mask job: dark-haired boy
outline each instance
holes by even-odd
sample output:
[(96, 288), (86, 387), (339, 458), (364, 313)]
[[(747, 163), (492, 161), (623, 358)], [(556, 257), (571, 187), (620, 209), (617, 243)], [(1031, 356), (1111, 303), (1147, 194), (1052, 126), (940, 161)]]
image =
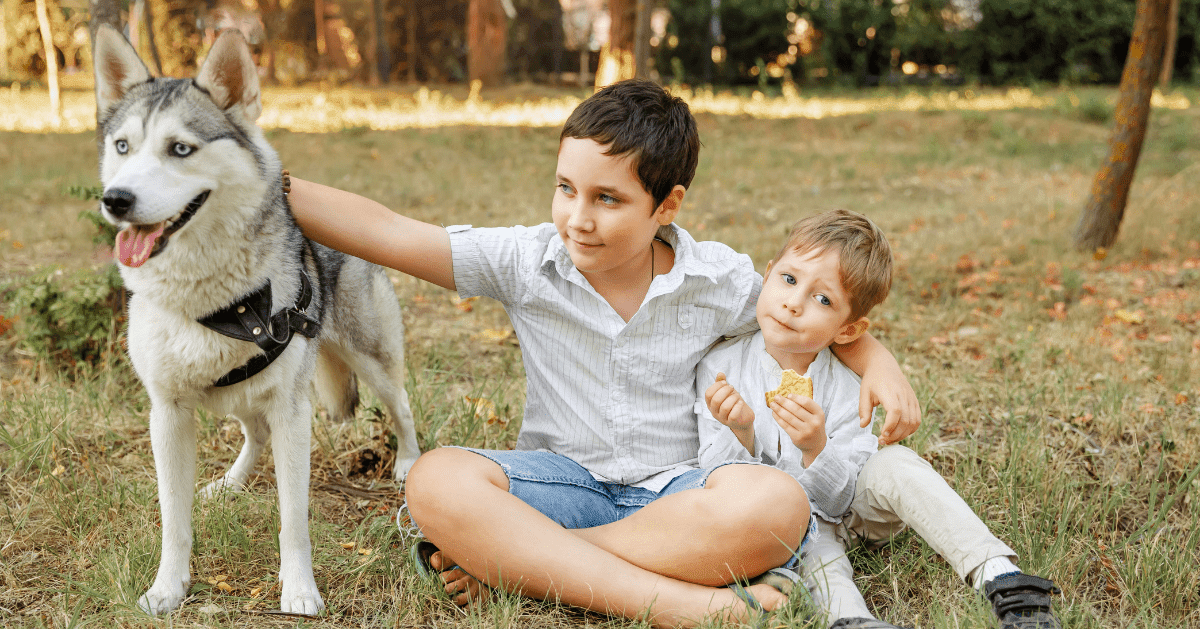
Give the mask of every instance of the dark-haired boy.
[[(761, 282), (748, 258), (717, 243), (698, 243), (673, 222), (696, 169), (700, 140), (687, 105), (651, 82), (629, 80), (602, 90), (577, 107), (564, 127), (559, 146), (551, 224), (498, 229), (444, 228), (408, 219), (355, 195), (295, 180), (290, 201), (303, 231), (314, 240), (470, 296), (487, 294), (504, 304), (520, 340), (527, 379), (525, 416), (514, 452), (440, 448), (423, 455), (412, 468), (406, 484), (409, 511), (425, 536), (443, 551), (427, 558), (442, 571), (447, 590), (463, 601), (477, 582), (631, 618), (647, 614), (656, 626), (691, 625), (712, 614), (743, 619), (751, 608), (773, 609), (787, 599), (766, 583), (733, 590), (719, 587), (785, 564), (800, 545), (809, 523), (808, 501), (798, 483), (786, 474), (762, 465), (723, 465), (701, 470), (697, 465), (698, 433), (692, 406), (695, 365), (718, 338), (754, 329), (753, 307)], [(915, 398), (892, 356), (869, 337), (847, 349), (845, 356), (876, 384), (868, 387), (897, 418), (901, 436), (917, 422)]]
[[(767, 269), (756, 308), (760, 331), (720, 343), (701, 361), (697, 375), (702, 467), (729, 460), (767, 463), (785, 471), (802, 483), (818, 521), (817, 534), (804, 548), (802, 566), (806, 586), (834, 629), (895, 629), (893, 625), (874, 619), (855, 583), (845, 548), (854, 538), (879, 543), (910, 526), (965, 579), (981, 589), (992, 603), (1003, 629), (1059, 629), (1051, 608), (1050, 594), (1056, 589), (1050, 581), (1021, 573), (1014, 563), (1016, 553), (996, 537), (934, 469), (907, 447), (895, 445), (880, 450), (869, 426), (862, 425), (855, 411), (860, 387), (858, 377), (829, 351), (832, 345), (854, 342), (869, 328), (868, 312), (888, 296), (892, 275), (892, 255), (884, 234), (865, 215), (837, 209), (800, 221)], [(785, 368), (811, 378), (813, 396), (768, 394), (779, 386)]]

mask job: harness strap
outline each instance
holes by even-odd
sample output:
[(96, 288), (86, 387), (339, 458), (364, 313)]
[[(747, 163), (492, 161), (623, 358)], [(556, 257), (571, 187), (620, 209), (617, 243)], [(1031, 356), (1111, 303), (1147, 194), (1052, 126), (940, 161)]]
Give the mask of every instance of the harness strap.
[(204, 326), (227, 337), (254, 343), (264, 352), (253, 357), (245, 364), (230, 371), (215, 382), (213, 386), (222, 387), (239, 383), (261, 372), (283, 353), (296, 332), (308, 338), (315, 338), (321, 329), (320, 320), (309, 315), (306, 311), (312, 300), (312, 286), (303, 267), (300, 271), (301, 289), (294, 305), (269, 316), (272, 301), (270, 279), (263, 286), (222, 309), (198, 320)]

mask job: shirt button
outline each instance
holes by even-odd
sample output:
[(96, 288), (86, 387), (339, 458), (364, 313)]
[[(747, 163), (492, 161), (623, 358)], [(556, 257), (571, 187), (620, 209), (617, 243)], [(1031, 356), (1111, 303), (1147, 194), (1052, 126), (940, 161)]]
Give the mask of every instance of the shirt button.
[(613, 392), (612, 397), (614, 401), (619, 402), (623, 401), (623, 393), (619, 390)]
[(615, 340), (615, 344), (619, 347), (623, 347), (625, 345), (626, 341), (626, 337), (621, 336), (623, 337), (619, 337)]
[(618, 456), (623, 457), (628, 457), (629, 455), (629, 450), (626, 448), (621, 447), (617, 451)]
[(680, 315), (679, 319), (679, 323), (681, 327), (685, 329), (689, 328), (693, 323), (693, 315), (690, 313), (685, 313)]

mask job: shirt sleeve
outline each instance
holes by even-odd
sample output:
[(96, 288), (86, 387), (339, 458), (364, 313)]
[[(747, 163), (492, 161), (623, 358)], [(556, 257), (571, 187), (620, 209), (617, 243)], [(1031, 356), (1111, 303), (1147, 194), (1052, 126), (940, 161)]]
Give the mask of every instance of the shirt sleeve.
[(755, 270), (748, 256), (740, 255), (739, 263), (733, 270), (733, 285), (739, 287), (739, 291), (736, 303), (741, 308), (734, 308), (733, 317), (727, 325), (723, 335), (730, 338), (746, 335), (755, 332), (759, 329), (756, 317), (756, 304), (762, 285), (762, 277)]
[[(803, 486), (817, 514), (826, 520), (836, 522), (848, 512), (854, 497), (857, 477), (865, 462), (877, 449), (877, 438), (872, 434), (870, 425), (864, 428), (859, 425), (857, 401), (860, 381), (849, 368), (831, 355), (823, 394), (818, 394), (826, 419), (827, 444), (808, 468), (803, 468), (801, 455), (797, 448), (788, 453), (787, 469)], [(796, 467), (801, 469), (799, 475), (795, 475)]]
[(468, 225), (446, 227), (450, 237), (455, 285), (460, 296), (464, 298), (483, 296), (495, 299), (506, 305), (516, 303), (522, 291), (521, 283), (522, 258), (532, 240), (529, 236), (529, 228), (520, 227), (502, 228), (474, 228)]
[(758, 436), (756, 416), (754, 452), (748, 451), (729, 428), (718, 421), (709, 410), (705, 398), (706, 389), (715, 381), (717, 373), (723, 372), (736, 378), (739, 368), (737, 364), (722, 364), (728, 361), (735, 361), (734, 351), (730, 351), (727, 343), (710, 350), (697, 368), (695, 413), (697, 417), (700, 441), (699, 464), (702, 468), (710, 468), (728, 461), (762, 462), (762, 444)]

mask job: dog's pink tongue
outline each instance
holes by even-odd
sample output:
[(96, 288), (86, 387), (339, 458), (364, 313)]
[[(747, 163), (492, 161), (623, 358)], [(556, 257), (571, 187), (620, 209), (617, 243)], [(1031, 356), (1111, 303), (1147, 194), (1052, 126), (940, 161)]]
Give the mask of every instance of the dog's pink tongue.
[(122, 230), (117, 234), (114, 253), (121, 264), (130, 267), (139, 267), (147, 261), (151, 254), (158, 239), (164, 231), (166, 226), (165, 222), (152, 225), (132, 225)]

